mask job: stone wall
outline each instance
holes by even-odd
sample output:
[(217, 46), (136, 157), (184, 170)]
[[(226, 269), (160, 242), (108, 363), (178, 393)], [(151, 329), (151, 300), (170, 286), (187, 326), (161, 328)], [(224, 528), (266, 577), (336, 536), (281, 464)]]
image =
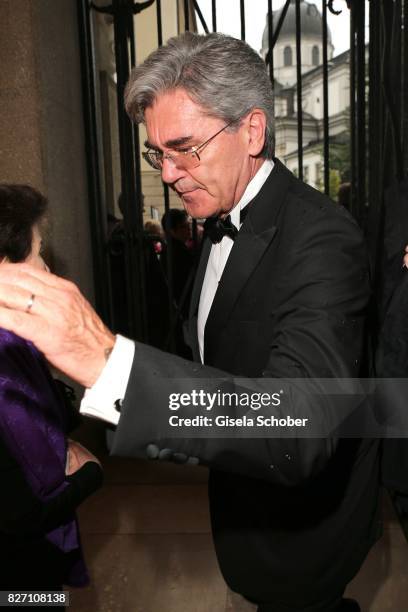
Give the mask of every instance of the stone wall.
[(49, 200), (50, 217), (49, 245), (51, 266), (56, 273), (65, 275), (75, 281), (88, 298), (93, 299), (93, 282), (82, 105), (78, 32), (76, 10), (76, 3), (71, 0), (0, 0), (0, 131), (0, 181), (5, 182), (22, 182), (30, 184), (43, 191)]

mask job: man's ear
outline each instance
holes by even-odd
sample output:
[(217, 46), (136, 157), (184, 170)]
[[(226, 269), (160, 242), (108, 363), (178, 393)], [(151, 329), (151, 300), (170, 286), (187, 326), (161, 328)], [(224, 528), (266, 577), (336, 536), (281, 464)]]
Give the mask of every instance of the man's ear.
[(265, 141), (266, 119), (265, 113), (260, 109), (253, 109), (248, 116), (248, 124), (249, 146), (248, 150), (251, 156), (256, 157), (260, 155), (264, 147)]

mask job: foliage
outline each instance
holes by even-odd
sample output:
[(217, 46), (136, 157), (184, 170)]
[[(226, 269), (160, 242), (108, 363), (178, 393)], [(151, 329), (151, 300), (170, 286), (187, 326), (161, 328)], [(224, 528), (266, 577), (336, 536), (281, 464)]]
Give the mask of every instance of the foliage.
[(331, 170), (337, 170), (341, 183), (348, 182), (350, 181), (350, 168), (351, 164), (350, 155), (350, 145), (348, 141), (343, 143), (334, 143), (330, 145), (329, 164)]
[[(337, 169), (330, 168), (329, 179), (329, 197), (337, 202), (337, 197), (340, 185), (342, 182), (341, 178), (340, 173)], [(317, 189), (324, 193), (324, 177), (322, 176), (317, 182)]]

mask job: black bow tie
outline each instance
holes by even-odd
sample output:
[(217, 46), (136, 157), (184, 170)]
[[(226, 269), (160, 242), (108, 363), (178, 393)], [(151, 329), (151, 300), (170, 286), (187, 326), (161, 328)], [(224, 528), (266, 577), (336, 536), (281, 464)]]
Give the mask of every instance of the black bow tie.
[[(209, 237), (213, 244), (220, 243), (224, 236), (229, 236), (234, 241), (238, 233), (237, 227), (232, 222), (229, 214), (225, 219), (215, 216), (207, 219), (204, 224), (204, 229), (205, 235)], [(243, 223), (247, 213), (247, 205), (240, 213), (240, 222)]]

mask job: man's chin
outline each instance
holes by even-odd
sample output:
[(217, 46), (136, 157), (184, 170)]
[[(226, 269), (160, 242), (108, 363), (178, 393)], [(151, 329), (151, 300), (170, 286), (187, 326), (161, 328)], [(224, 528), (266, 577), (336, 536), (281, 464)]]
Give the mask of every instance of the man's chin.
[(199, 190), (187, 193), (181, 195), (181, 199), (183, 203), (185, 209), (188, 214), (193, 218), (198, 219), (203, 218), (207, 218), (211, 216), (217, 212), (216, 207), (214, 203), (210, 204)]

